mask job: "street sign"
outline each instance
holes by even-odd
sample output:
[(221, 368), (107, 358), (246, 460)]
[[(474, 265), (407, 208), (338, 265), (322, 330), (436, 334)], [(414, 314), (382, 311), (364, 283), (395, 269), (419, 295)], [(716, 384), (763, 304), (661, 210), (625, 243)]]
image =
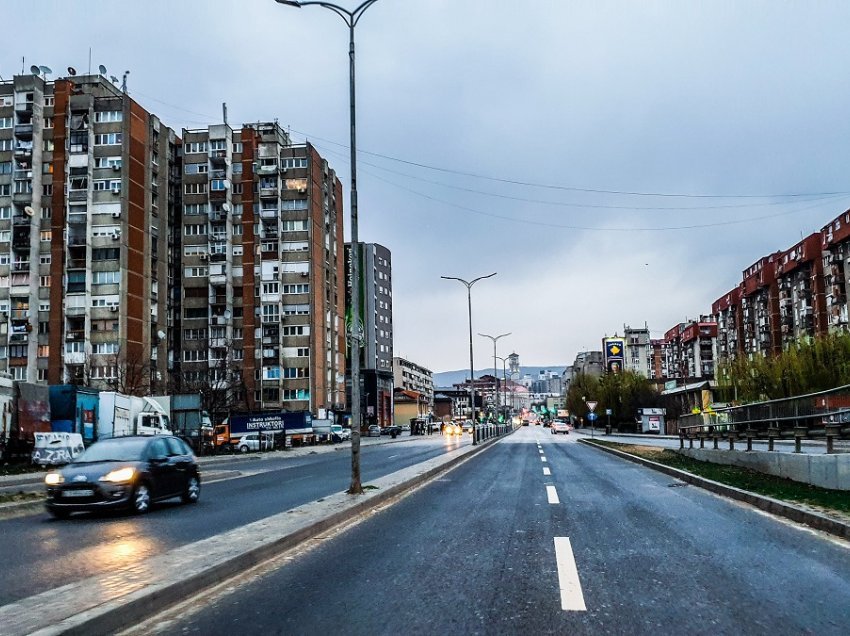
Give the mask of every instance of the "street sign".
[(587, 417), (589, 421), (594, 421), (596, 420), (598, 416), (594, 412), (590, 412)]
[(587, 408), (588, 408), (591, 413), (594, 411), (598, 403), (597, 401), (586, 401)]
[(612, 409), (606, 409), (606, 416), (608, 416), (612, 415)]

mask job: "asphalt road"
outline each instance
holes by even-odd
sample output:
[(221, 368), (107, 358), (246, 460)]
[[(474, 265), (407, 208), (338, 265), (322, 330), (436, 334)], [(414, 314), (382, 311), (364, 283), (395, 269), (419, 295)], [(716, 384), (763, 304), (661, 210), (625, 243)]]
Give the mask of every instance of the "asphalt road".
[(163, 615), (144, 627), (145, 633), (180, 634), (574, 634), (847, 634), (850, 619), (850, 545), (777, 519), (656, 472), (576, 443), (576, 436), (552, 436), (545, 428), (526, 427), (387, 509), (289, 559), (269, 573), (234, 583), (218, 595), (196, 600), (173, 615)]
[[(215, 469), (238, 469), (244, 476), (205, 484), (198, 505), (188, 506), (172, 503), (161, 504), (145, 516), (137, 517), (116, 513), (74, 515), (69, 520), (53, 520), (46, 513), (0, 520), (0, 606), (96, 574), (129, 570), (149, 556), (220, 533), (346, 489), (350, 479), (350, 452), (347, 444), (344, 450), (298, 457), (272, 456), (258, 460), (215, 461)], [(461, 440), (436, 435), (408, 441), (362, 447), (361, 466), (363, 483), (437, 456), (471, 441), (467, 435)], [(211, 470), (207, 464), (201, 470)]]

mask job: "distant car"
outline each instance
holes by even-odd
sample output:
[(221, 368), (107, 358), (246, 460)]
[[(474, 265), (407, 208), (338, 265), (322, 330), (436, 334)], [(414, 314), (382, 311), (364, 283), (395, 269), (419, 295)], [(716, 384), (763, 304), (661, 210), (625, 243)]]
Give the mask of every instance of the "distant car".
[[(242, 453), (247, 453), (251, 451), (259, 451), (260, 446), (258, 437), (260, 433), (249, 433), (240, 437), (236, 445), (237, 450)], [(262, 446), (263, 450), (271, 450), (273, 445), (271, 437), (267, 435), (263, 435), (263, 439)]]
[(450, 435), (454, 435), (459, 436), (463, 434), (463, 427), (459, 424), (449, 424), (446, 429), (445, 434)]
[(381, 429), (381, 435), (389, 435), (394, 438), (401, 434), (402, 430), (400, 426), (395, 425), (391, 425), (385, 427)]
[(473, 428), (473, 424), (472, 421), (468, 420), (467, 421), (463, 423), (462, 428), (463, 432), (473, 433), (472, 432)]
[(333, 441), (346, 441), (351, 439), (351, 430), (340, 425), (331, 425), (331, 436)]
[(377, 425), (369, 425), (366, 436), (369, 437), (381, 437), (381, 428)]
[(557, 433), (569, 434), (569, 426), (566, 422), (558, 421), (554, 421), (551, 426), (551, 430), (552, 434), (559, 434)]
[(70, 463), (59, 470), (49, 472), (45, 477), (47, 494), (46, 507), (49, 513), (56, 518), (65, 518), (73, 512), (120, 508), (126, 508), (136, 513), (146, 513), (153, 502), (180, 497), (184, 503), (195, 503), (199, 500), (201, 480), (199, 468), (193, 450), (182, 440), (174, 436), (160, 435), (156, 436), (132, 436), (113, 438), (96, 442)]

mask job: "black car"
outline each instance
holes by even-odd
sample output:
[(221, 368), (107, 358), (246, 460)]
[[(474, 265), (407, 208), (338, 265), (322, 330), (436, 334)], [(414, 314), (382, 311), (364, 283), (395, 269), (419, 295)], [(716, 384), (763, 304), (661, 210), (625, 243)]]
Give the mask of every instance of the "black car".
[(389, 435), (393, 438), (401, 434), (402, 430), (400, 426), (396, 425), (391, 425), (385, 427), (381, 429), (381, 435)]
[(125, 508), (137, 513), (147, 512), (153, 502), (180, 497), (184, 503), (197, 503), (200, 493), (200, 474), (196, 458), (187, 444), (179, 438), (166, 435), (152, 436), (132, 436), (113, 438), (96, 442), (69, 464), (45, 476), (47, 491), (46, 508), (54, 517), (63, 518), (73, 512), (120, 508)]

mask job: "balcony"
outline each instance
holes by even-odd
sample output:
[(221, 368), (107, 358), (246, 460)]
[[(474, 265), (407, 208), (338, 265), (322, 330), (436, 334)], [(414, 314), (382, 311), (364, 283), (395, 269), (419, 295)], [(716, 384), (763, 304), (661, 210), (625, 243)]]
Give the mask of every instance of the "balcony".
[(33, 107), (33, 101), (18, 101), (15, 105), (15, 112), (22, 113), (32, 113)]
[(23, 344), (28, 342), (28, 333), (14, 333), (9, 336), (9, 341), (8, 339), (9, 344)]
[(259, 189), (259, 195), (261, 198), (276, 197), (278, 196), (279, 190), (277, 186), (261, 186)]
[(227, 150), (211, 150), (209, 153), (209, 160), (211, 164), (217, 166), (226, 165), (227, 161)]
[(261, 165), (257, 166), (257, 174), (273, 174), (277, 173), (279, 167), (278, 167), (277, 163)]
[(33, 151), (33, 147), (32, 143), (27, 143), (19, 142), (15, 144), (14, 152), (17, 159), (23, 159), (31, 157)]
[(14, 133), (16, 137), (27, 139), (31, 139), (33, 135), (33, 123), (27, 124), (16, 124), (14, 128)]
[(30, 261), (17, 260), (19, 261), (13, 261), (11, 271), (14, 272), (28, 272), (30, 267)]
[(277, 208), (267, 209), (264, 208), (260, 210), (260, 217), (263, 219), (277, 219), (279, 215), (279, 211)]
[(86, 201), (88, 197), (88, 189), (84, 190), (70, 190), (68, 193), (68, 199), (70, 202), (79, 201)]
[(33, 217), (29, 216), (25, 214), (15, 214), (12, 218), (12, 226), (27, 226), (31, 225)]
[(86, 246), (87, 242), (87, 234), (80, 232), (68, 232), (67, 243), (69, 247), (73, 247)]
[(22, 321), (29, 320), (30, 314), (29, 309), (13, 309), (10, 313), (11, 320), (16, 321)]

